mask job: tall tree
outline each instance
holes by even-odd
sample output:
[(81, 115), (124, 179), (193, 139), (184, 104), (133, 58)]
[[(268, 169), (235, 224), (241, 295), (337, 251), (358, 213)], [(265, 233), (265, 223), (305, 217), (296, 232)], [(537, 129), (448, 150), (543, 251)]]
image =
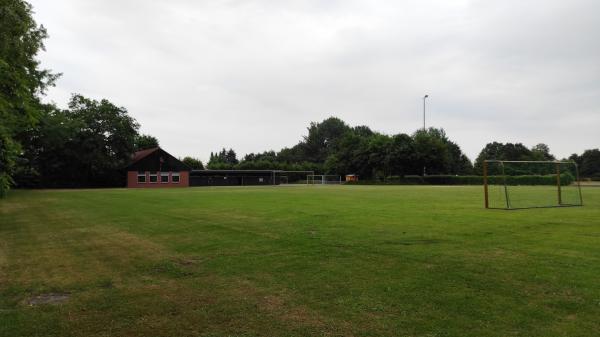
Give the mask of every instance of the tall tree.
[(38, 26), (32, 16), (32, 7), (23, 0), (0, 0), (0, 196), (4, 196), (8, 190), (13, 180), (11, 176), (15, 173), (17, 158), (21, 150), (20, 140), (16, 137), (37, 123), (41, 108), (39, 98), (48, 86), (52, 85), (58, 76), (45, 69), (41, 69), (36, 56), (44, 48), (43, 41), (47, 36), (47, 32), (43, 26)]
[(83, 121), (71, 118), (68, 111), (58, 109), (52, 106), (46, 106), (46, 110), (41, 116), (39, 122), (33, 127), (26, 131), (23, 137), (29, 140), (23, 142), (21, 161), (23, 161), (15, 175), (15, 182), (17, 186), (26, 187), (54, 187), (65, 186), (65, 182), (71, 184), (70, 178), (79, 175), (76, 169), (79, 158), (77, 154), (76, 140), (79, 131), (85, 128)]
[[(122, 186), (124, 182), (124, 175), (121, 171), (129, 164), (134, 148), (134, 140), (137, 135), (138, 124), (127, 112), (124, 108), (118, 107), (106, 100), (97, 101), (75, 94), (69, 103), (69, 110), (51, 109), (44, 114), (37, 125), (28, 134), (30, 141), (25, 144), (23, 157), (27, 159), (32, 172), (38, 175), (35, 183), (44, 187)], [(24, 186), (34, 183), (31, 174), (21, 176), (17, 182)]]
[(204, 166), (202, 162), (199, 159), (188, 156), (187, 156), (183, 158), (182, 162), (189, 166), (191, 169), (196, 170), (204, 170)]
[[(513, 160), (517, 161), (536, 160), (544, 160), (535, 157), (532, 151), (522, 144), (520, 143), (505, 143), (493, 142), (488, 144), (482, 149), (475, 162), (475, 172), (482, 175), (483, 169), (483, 162), (486, 160)], [(539, 150), (545, 152), (547, 150), (540, 147)], [(549, 149), (547, 151), (549, 154)]]
[(335, 117), (330, 117), (319, 123), (311, 123), (308, 129), (308, 135), (304, 137), (304, 160), (308, 161), (324, 163), (328, 155), (332, 154), (337, 148), (337, 144), (344, 134), (350, 130), (350, 127), (340, 119)]
[(581, 174), (588, 177), (600, 177), (600, 149), (593, 149), (589, 150), (585, 150), (581, 156)]
[(239, 163), (237, 156), (234, 150), (230, 148), (229, 150), (223, 148), (220, 152), (216, 153), (211, 153), (210, 159), (207, 165), (208, 169), (231, 169)]
[(125, 108), (119, 107), (104, 99), (100, 101), (89, 99), (79, 95), (74, 95), (69, 103), (69, 117), (80, 121), (84, 127), (77, 134), (75, 147), (79, 156), (80, 172), (80, 185), (97, 186), (119, 184), (119, 175), (115, 173), (126, 166), (129, 162), (134, 149), (134, 141), (139, 125), (133, 118), (129, 116)]
[(236, 153), (233, 149), (230, 149), (226, 152), (225, 157), (225, 162), (232, 165), (235, 165), (239, 163)]
[(157, 138), (153, 136), (145, 134), (141, 134), (134, 137), (134, 145), (135, 151), (137, 151), (150, 148), (154, 148), (159, 146), (159, 142)]
[(541, 143), (536, 145), (531, 148), (532, 156), (531, 154), (532, 160), (547, 161), (551, 161), (557, 159), (550, 153), (550, 149), (549, 146), (543, 143)]
[(391, 174), (394, 175), (403, 176), (407, 174), (413, 174), (417, 172), (417, 168), (415, 166), (415, 159), (416, 157), (414, 141), (411, 137), (405, 134), (393, 135), (390, 145), (390, 149), (389, 153), (390, 157)]
[(443, 174), (448, 173), (448, 166), (449, 156), (448, 152), (447, 139), (443, 130), (439, 130), (432, 128), (425, 130), (419, 130), (413, 134), (413, 138), (415, 150), (415, 161), (421, 170), (425, 169), (427, 174)]

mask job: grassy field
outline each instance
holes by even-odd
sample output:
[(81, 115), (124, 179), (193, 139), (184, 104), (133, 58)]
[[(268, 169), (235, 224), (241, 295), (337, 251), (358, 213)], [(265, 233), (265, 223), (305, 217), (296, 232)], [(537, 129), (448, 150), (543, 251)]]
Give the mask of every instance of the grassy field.
[(12, 191), (8, 199), (0, 200), (0, 336), (542, 336), (598, 336), (600, 329), (600, 188), (584, 188), (584, 207), (511, 211), (484, 210), (481, 187), (394, 186), (307, 186), (303, 187), (207, 188), (148, 190)]

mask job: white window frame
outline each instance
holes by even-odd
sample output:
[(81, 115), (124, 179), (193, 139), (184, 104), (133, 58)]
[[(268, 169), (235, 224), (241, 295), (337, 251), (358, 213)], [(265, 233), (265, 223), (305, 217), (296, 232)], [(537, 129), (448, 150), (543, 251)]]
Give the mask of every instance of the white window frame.
[[(160, 172), (160, 183), (163, 184), (168, 184), (170, 181), (170, 176), (169, 178), (170, 173), (168, 172)], [(166, 176), (167, 177), (167, 181), (163, 181), (162, 178)]]
[[(147, 179), (148, 180), (146, 176), (146, 172), (142, 172), (138, 171), (137, 174), (137, 183), (139, 184), (143, 184), (147, 183)], [(144, 181), (142, 182), (139, 181), (140, 177), (144, 177)]]
[[(158, 172), (154, 171), (155, 172), (149, 172), (149, 183), (154, 184), (158, 183)], [(153, 182), (152, 179), (152, 177), (155, 177), (156, 179), (157, 180)]]
[[(175, 184), (179, 184), (180, 182), (180, 172), (172, 172), (171, 175), (171, 183)], [(175, 176), (177, 179), (177, 181), (174, 180)]]

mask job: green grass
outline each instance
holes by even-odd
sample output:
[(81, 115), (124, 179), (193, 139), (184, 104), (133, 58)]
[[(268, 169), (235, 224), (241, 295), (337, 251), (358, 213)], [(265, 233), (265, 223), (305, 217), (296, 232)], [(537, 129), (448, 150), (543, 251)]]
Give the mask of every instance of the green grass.
[[(484, 210), (481, 187), (391, 186), (312, 186), (308, 187), (204, 188), (145, 190), (14, 191), (0, 203), (0, 336), (545, 336), (597, 336), (600, 327), (600, 188), (584, 188), (584, 207), (540, 209), (514, 211)], [(70, 294), (69, 300), (60, 304), (28, 305), (30, 298), (49, 293)]]

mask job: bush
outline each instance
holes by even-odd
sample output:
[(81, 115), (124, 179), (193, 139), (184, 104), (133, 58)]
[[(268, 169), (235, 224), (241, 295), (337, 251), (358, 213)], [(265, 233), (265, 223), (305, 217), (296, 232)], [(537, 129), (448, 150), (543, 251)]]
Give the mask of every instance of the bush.
[[(368, 181), (350, 182), (347, 184), (370, 185), (483, 185), (483, 176), (431, 175), (425, 176), (409, 175), (402, 177), (390, 177), (383, 181)], [(506, 176), (506, 185), (556, 185), (556, 175), (520, 175), (518, 176)], [(495, 185), (503, 185), (505, 178), (502, 176), (488, 176), (488, 184)], [(575, 181), (574, 177), (568, 173), (563, 173), (561, 176), (561, 185), (568, 185)]]

